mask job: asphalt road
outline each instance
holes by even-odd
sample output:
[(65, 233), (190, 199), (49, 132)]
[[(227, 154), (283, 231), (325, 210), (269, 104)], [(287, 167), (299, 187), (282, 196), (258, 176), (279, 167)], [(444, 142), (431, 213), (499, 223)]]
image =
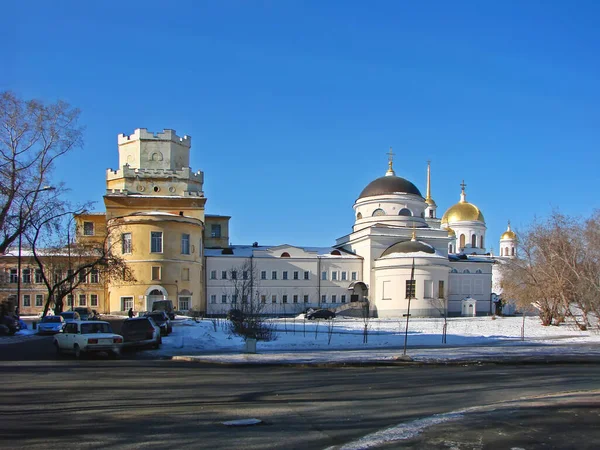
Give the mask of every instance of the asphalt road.
[[(90, 359), (80, 361), (69, 358), (54, 360), (1, 361), (3, 388), (0, 392), (0, 448), (40, 449), (101, 448), (136, 449), (224, 448), (264, 449), (367, 448), (358, 441), (365, 436), (386, 428), (400, 426), (399, 436), (419, 420), (475, 407), (449, 422), (442, 422), (407, 440), (388, 443), (383, 448), (489, 449), (504, 448), (545, 449), (600, 449), (600, 406), (598, 399), (600, 368), (599, 364), (531, 365), (398, 366), (350, 367), (213, 366), (203, 364), (168, 361)], [(264, 424), (245, 427), (226, 427), (222, 422), (248, 418), (260, 418)], [(548, 399), (545, 395), (569, 390), (569, 395)]]

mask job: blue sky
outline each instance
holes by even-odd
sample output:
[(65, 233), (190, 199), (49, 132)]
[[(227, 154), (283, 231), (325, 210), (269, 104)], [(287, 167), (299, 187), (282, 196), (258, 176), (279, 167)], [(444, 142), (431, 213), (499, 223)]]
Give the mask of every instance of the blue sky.
[(467, 183), (467, 199), (482, 209), (488, 226), (487, 245), (497, 251), (499, 238), (509, 218), (518, 230), (557, 207), (567, 214), (586, 215), (599, 206), (597, 182), (600, 103), (600, 4), (593, 1), (442, 1), (172, 1), (35, 2), (22, 0), (3, 5), (6, 20), (0, 35), (4, 66), (0, 73), (0, 89), (12, 89), (24, 98), (63, 99), (82, 109), (86, 146), (63, 160), (55, 175), (68, 183), (70, 199), (96, 202), (96, 210), (102, 211), (106, 169), (118, 166), (116, 135), (142, 127), (156, 132), (168, 127), (193, 137), (191, 169), (204, 171), (208, 213), (231, 215), (231, 243), (330, 245), (350, 231), (354, 220), (353, 203), (365, 185), (386, 172), (388, 147), (394, 147), (396, 174), (414, 182), (425, 195), (426, 161), (432, 160), (432, 189), (439, 216), (459, 199), (461, 179)]

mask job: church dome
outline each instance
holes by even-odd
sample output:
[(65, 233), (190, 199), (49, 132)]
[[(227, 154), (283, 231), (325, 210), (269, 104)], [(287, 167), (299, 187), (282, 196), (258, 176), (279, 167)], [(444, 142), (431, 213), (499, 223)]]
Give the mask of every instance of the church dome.
[(411, 182), (401, 177), (393, 175), (386, 175), (376, 179), (369, 183), (363, 190), (359, 196), (359, 198), (389, 194), (402, 193), (417, 195), (421, 197), (422, 196), (418, 188)]
[(425, 243), (415, 240), (408, 240), (410, 241), (405, 241), (394, 244), (386, 249), (382, 254), (381, 257), (388, 256), (395, 253), (413, 253), (422, 252), (430, 254), (435, 254), (435, 249), (431, 246)]
[(507, 230), (501, 235), (500, 240), (506, 240), (504, 239), (514, 240), (517, 238), (515, 233), (511, 230), (510, 222), (509, 221), (507, 228)]
[(451, 237), (456, 237), (456, 233), (455, 232), (452, 228), (448, 227), (447, 226), (448, 236)]
[(456, 204), (450, 207), (444, 214), (441, 221), (442, 224), (446, 224), (459, 221), (477, 221), (485, 223), (485, 220), (483, 215), (479, 208), (473, 204), (466, 201), (464, 186), (463, 187), (460, 201)]

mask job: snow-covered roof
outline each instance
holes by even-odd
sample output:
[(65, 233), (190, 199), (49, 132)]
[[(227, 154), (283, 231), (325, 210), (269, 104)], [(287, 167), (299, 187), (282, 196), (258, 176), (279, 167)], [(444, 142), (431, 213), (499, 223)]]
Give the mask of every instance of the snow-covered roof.
[[(278, 257), (281, 255), (270, 255), (268, 252), (274, 249), (284, 248), (289, 247), (303, 251), (305, 254), (300, 257), (305, 258), (338, 258), (361, 259), (360, 256), (332, 247), (308, 247), (286, 246), (281, 245), (273, 246), (232, 245), (226, 249), (205, 249), (205, 255), (209, 257), (214, 256), (247, 257), (257, 256), (257, 252), (262, 257)], [(331, 255), (335, 251), (339, 252), (341, 255)]]

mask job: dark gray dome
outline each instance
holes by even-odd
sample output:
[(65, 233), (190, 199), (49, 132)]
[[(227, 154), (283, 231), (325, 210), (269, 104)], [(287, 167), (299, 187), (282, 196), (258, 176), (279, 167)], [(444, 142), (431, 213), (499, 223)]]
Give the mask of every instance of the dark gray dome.
[(367, 185), (363, 190), (359, 196), (359, 198), (396, 193), (404, 193), (417, 195), (422, 197), (422, 196), (418, 188), (411, 182), (401, 177), (390, 175), (388, 176), (384, 176), (376, 179)]
[(382, 257), (395, 253), (410, 253), (423, 252), (431, 254), (435, 254), (435, 249), (429, 245), (419, 241), (413, 240), (395, 243), (384, 251), (381, 256)]

